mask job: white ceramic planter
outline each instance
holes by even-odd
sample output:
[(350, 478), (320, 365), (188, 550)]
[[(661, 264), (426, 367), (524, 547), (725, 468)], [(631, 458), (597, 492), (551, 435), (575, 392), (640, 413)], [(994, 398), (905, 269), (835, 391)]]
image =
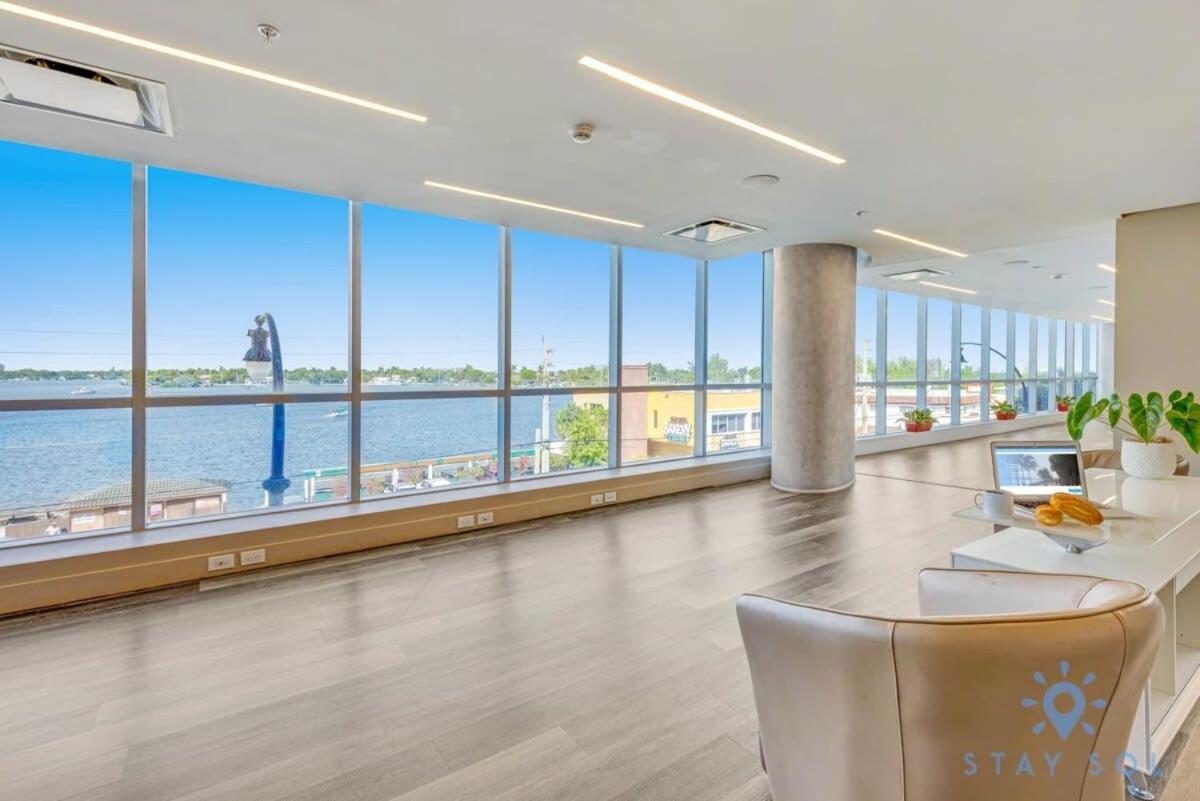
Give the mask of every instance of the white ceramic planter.
[(1134, 478), (1145, 479), (1164, 479), (1173, 475), (1176, 465), (1176, 451), (1173, 443), (1147, 443), (1131, 440), (1123, 440), (1121, 450), (1121, 463), (1123, 471)]

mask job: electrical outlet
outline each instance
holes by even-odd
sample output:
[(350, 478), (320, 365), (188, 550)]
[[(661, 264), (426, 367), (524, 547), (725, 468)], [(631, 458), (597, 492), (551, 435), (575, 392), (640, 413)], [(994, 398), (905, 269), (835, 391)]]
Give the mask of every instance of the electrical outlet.
[(604, 504), (604, 494), (593, 494), (590, 498), (590, 505), (594, 506)]
[(477, 523), (480, 525), (492, 524), (494, 520), (494, 513), (489, 511), (487, 512), (480, 512), (477, 516)]
[(226, 554), (222, 555), (208, 557), (208, 571), (210, 572), (231, 569), (235, 567), (235, 558), (234, 554)]
[(458, 516), (457, 521), (457, 526), (459, 529), (468, 528), (474, 526), (476, 519), (474, 515), (464, 515), (462, 516)]
[(604, 493), (604, 502), (609, 503), (616, 502), (617, 498), (617, 491), (608, 491)]
[(240, 552), (240, 564), (244, 566), (265, 563), (266, 559), (265, 548), (261, 548), (247, 551)]

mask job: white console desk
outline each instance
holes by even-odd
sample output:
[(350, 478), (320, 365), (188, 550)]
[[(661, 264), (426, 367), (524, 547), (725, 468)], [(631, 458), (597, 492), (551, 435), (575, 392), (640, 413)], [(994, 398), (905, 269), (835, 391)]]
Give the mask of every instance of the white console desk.
[(1195, 580), (1200, 572), (1200, 479), (1177, 477), (1156, 481), (1132, 479), (1117, 470), (1087, 470), (1089, 497), (1138, 513), (1139, 518), (1107, 520), (1097, 528), (1068, 523), (1052, 531), (1099, 546), (1077, 553), (1067, 551), (1032, 520), (988, 520), (973, 507), (955, 515), (993, 526), (995, 532), (952, 551), (952, 567), (965, 569), (999, 569), (1029, 572), (1079, 574), (1131, 581), (1147, 587), (1158, 596), (1166, 612), (1166, 631), (1134, 726), (1129, 749), (1140, 769), (1151, 765), (1164, 754), (1200, 695), (1200, 581)]

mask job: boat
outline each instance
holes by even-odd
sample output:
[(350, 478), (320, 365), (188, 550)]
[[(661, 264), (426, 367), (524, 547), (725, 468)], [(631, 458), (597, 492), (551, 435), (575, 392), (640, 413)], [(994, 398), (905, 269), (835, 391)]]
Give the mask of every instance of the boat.
[(96, 390), (92, 388), (84, 386), (71, 391), (70, 394), (73, 395), (92, 395), (96, 394)]
[(339, 418), (347, 416), (349, 413), (347, 408), (341, 408), (330, 412), (323, 416), (329, 418)]

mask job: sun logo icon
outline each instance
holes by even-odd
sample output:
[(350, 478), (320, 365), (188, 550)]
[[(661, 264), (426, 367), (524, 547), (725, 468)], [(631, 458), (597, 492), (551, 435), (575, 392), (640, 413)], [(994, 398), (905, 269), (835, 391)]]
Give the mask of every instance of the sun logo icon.
[[(1041, 706), (1046, 718), (1038, 722), (1032, 728), (1033, 734), (1041, 734), (1049, 723), (1064, 742), (1078, 724), (1089, 735), (1095, 734), (1095, 726), (1082, 719), (1088, 707), (1102, 709), (1106, 707), (1107, 700), (1100, 698), (1087, 702), (1083, 688), (1092, 684), (1097, 676), (1093, 673), (1088, 672), (1078, 684), (1069, 679), (1070, 663), (1064, 660), (1059, 663), (1060, 680), (1053, 684), (1049, 683), (1045, 675), (1039, 671), (1034, 671), (1033, 680), (1046, 688), (1040, 700), (1035, 698), (1024, 698), (1021, 705), (1026, 708)], [(1069, 709), (1060, 708), (1062, 698), (1069, 702)]]

